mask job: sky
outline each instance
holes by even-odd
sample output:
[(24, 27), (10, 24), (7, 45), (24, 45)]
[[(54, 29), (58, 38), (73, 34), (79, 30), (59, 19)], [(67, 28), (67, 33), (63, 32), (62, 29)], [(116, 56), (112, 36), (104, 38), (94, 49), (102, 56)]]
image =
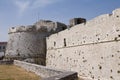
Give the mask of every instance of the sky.
[(33, 24), (37, 21), (41, 19), (56, 21), (62, 22), (66, 24), (69, 24), (69, 20), (72, 18), (77, 17), (87, 18), (85, 19), (89, 20), (98, 16), (104, 14), (112, 13), (113, 10), (117, 8), (120, 8), (120, 0), (0, 0), (0, 42), (3, 41), (8, 41), (9, 39), (8, 33), (8, 29), (11, 27), (13, 27), (21, 25), (29, 25)]

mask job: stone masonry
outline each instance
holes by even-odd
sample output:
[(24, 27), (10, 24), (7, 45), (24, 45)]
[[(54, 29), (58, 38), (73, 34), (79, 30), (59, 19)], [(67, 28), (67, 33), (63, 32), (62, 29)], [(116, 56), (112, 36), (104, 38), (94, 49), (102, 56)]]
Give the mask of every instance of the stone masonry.
[(81, 77), (86, 77), (90, 78), (94, 80), (120, 80), (120, 9), (117, 9), (113, 11), (112, 14), (105, 14), (97, 17), (91, 20), (86, 22), (86, 24), (83, 23), (70, 28), (56, 34), (54, 34), (47, 38), (47, 49), (46, 66), (53, 68), (67, 70), (74, 71), (78, 72), (78, 76)]
[[(86, 22), (86, 20), (85, 19), (79, 20), (79, 18), (72, 19), (71, 23), (70, 21), (71, 28), (67, 29), (65, 24), (57, 22), (53, 22), (49, 20), (41, 20), (35, 23), (34, 25), (28, 26), (12, 27), (9, 31), (9, 38), (10, 36), (8, 43), (5, 57), (10, 60), (17, 59), (29, 62), (46, 65), (48, 68), (52, 68), (57, 69), (70, 71), (77, 72), (80, 79), (83, 80), (120, 80), (120, 9), (117, 9), (112, 12), (112, 14), (105, 14), (97, 17), (91, 20)], [(78, 22), (75, 21), (78, 19)]]
[(57, 70), (50, 68), (45, 67), (47, 66), (36, 65), (38, 64), (33, 64), (21, 61), (15, 60), (14, 61), (14, 65), (15, 65), (24, 69), (30, 72), (32, 72), (41, 77), (42, 80), (77, 80), (78, 78), (77, 73), (76, 72), (68, 71)]
[(47, 20), (41, 20), (37, 22), (33, 25), (25, 26), (13, 27), (9, 29), (9, 39), (8, 43), (5, 57), (9, 60), (9, 59), (12, 60), (17, 59), (38, 64), (45, 65), (46, 53), (46, 37), (52, 34), (60, 31), (67, 28), (63, 23), (49, 21)]

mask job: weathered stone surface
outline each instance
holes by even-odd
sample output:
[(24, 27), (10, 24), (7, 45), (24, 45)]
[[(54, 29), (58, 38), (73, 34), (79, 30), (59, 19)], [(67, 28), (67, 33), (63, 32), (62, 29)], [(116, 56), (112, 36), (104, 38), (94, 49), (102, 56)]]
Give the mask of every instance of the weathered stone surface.
[[(46, 59), (47, 67), (66, 70), (74, 71), (78, 72), (78, 76), (79, 76), (81, 80), (93, 80), (91, 79), (98, 80), (119, 80), (120, 78), (120, 9), (115, 9), (112, 14), (105, 14), (97, 17), (85, 23), (80, 24), (66, 30), (64, 30), (66, 28), (65, 25), (57, 22), (55, 23), (51, 21), (46, 21), (42, 20), (28, 27), (24, 26), (19, 27), (15, 28), (11, 28), (9, 32), (10, 38), (10, 39), (8, 43), (8, 47), (6, 53), (6, 57), (10, 58), (19, 59), (19, 58), (25, 61), (35, 62), (39, 62), (41, 64), (44, 62), (45, 65), (45, 57)], [(48, 75), (49, 72), (46, 71), (46, 69), (42, 69), (37, 67), (33, 68), (31, 64), (27, 64), (17, 62), (18, 65), (23, 65), (24, 68), (25, 68), (32, 71), (32, 70), (38, 73), (40, 73), (36, 71), (39, 70), (43, 72), (41, 75), (43, 74)], [(63, 80), (58, 78), (58, 77), (62, 76), (58, 74), (56, 79), (61, 80)], [(53, 72), (50, 71), (51, 75), (56, 77)], [(47, 46), (46, 45), (46, 41), (45, 38), (47, 37)], [(46, 56), (46, 47), (47, 47), (47, 57)], [(47, 80), (53, 79), (55, 77), (52, 77)], [(56, 34), (54, 34), (56, 32), (60, 32)], [(52, 36), (48, 37), (50, 34)]]
[(57, 70), (50, 68), (46, 68), (48, 67), (38, 65), (25, 62), (16, 60), (14, 61), (14, 65), (18, 66), (27, 70), (28, 71), (29, 71), (33, 72), (43, 78), (41, 79), (44, 80), (77, 80), (78, 79), (77, 74), (76, 72), (68, 71), (70, 72), (67, 71)]
[(47, 55), (46, 62), (48, 67), (67, 70), (74, 71), (78, 72), (78, 76), (88, 77), (92, 79), (103, 80), (119, 80), (120, 78), (120, 72), (119, 74), (120, 68), (120, 13), (120, 9), (117, 9), (113, 11), (113, 14), (107, 14), (99, 16), (87, 22), (85, 23), (87, 24), (80, 24), (73, 27), (64, 31), (54, 34), (47, 38)]
[(44, 21), (42, 20), (38, 22), (33, 25), (25, 26), (13, 27), (9, 29), (9, 39), (6, 52), (6, 55), (5, 55), (7, 59), (16, 59), (23, 60), (29, 62), (45, 65), (46, 53), (46, 40), (45, 38), (50, 35), (54, 33), (58, 32), (68, 27), (65, 27), (67, 26), (62, 23), (49, 21)]
[(37, 22), (33, 25), (24, 26), (20, 26), (12, 27), (9, 29), (9, 34), (13, 33), (22, 32), (40, 32), (38, 33), (43, 32), (48, 32), (46, 33), (50, 32), (50, 34), (52, 34), (63, 30), (67, 29), (67, 26), (65, 24), (58, 22), (54, 22), (46, 20), (41, 20)]
[(52, 32), (53, 33), (54, 32), (55, 33), (66, 29), (68, 27), (64, 24), (59, 22), (53, 22), (49, 20), (41, 20), (37, 22), (33, 25), (36, 25), (36, 30), (39, 31), (45, 29), (43, 30), (47, 30), (47, 32)]
[[(13, 33), (9, 35), (10, 38), (9, 39), (6, 52), (6, 58), (14, 58), (19, 59), (20, 57), (20, 60), (31, 59), (33, 59), (33, 61), (31, 61), (36, 63), (45, 65), (45, 59), (46, 53), (45, 55), (46, 51), (46, 42), (45, 38), (47, 34), (47, 33), (30, 32), (19, 32), (17, 33)], [(44, 60), (38, 61), (40, 62), (34, 60), (36, 59), (40, 60), (40, 58)]]

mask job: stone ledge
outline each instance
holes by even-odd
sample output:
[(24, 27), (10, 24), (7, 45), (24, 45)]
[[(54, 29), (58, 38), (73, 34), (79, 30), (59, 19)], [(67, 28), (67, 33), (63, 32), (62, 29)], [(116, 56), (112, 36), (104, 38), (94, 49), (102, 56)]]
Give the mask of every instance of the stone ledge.
[(16, 60), (14, 60), (14, 65), (18, 66), (27, 70), (28, 71), (34, 72), (35, 74), (43, 78), (41, 79), (44, 80), (77, 80), (78, 79), (77, 74), (76, 72), (68, 71), (57, 70), (49, 68), (48, 68), (45, 66), (38, 65), (25, 62)]
[(77, 75), (77, 73), (73, 72), (64, 72), (59, 75), (47, 78), (42, 79), (44, 80), (78, 80)]

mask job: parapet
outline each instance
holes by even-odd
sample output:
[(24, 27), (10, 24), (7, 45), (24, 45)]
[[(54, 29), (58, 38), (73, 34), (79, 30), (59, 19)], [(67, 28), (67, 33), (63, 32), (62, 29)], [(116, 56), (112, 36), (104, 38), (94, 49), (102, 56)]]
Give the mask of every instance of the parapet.
[(9, 30), (9, 35), (10, 33), (23, 32), (58, 32), (63, 30), (67, 28), (68, 27), (64, 24), (59, 22), (55, 22), (48, 20), (41, 20), (32, 25), (25, 26), (11, 27)]
[(82, 18), (74, 18), (69, 20), (71, 21), (68, 23), (70, 23), (70, 27), (74, 26), (78, 24), (85, 23), (86, 21), (86, 19)]
[(114, 16), (115, 15), (120, 15), (120, 8), (119, 8), (117, 9), (116, 9), (112, 12)]
[(27, 26), (20, 26), (12, 27), (9, 29), (9, 33), (8, 34), (12, 33), (21, 32), (29, 32), (37, 30), (36, 29), (34, 25), (31, 25)]
[(41, 30), (43, 28), (47, 29), (48, 32), (57, 32), (61, 31), (68, 28), (67, 27), (64, 23), (49, 21), (51, 20), (41, 20), (37, 22), (33, 25), (35, 25), (37, 30)]

